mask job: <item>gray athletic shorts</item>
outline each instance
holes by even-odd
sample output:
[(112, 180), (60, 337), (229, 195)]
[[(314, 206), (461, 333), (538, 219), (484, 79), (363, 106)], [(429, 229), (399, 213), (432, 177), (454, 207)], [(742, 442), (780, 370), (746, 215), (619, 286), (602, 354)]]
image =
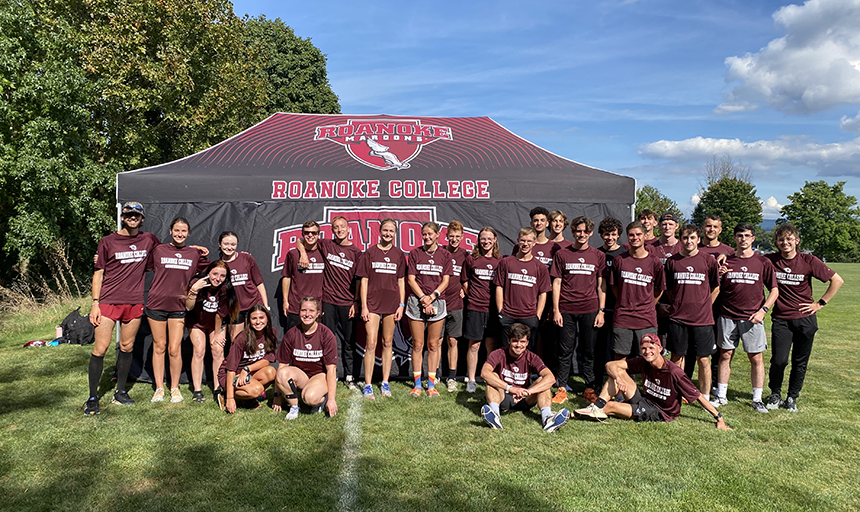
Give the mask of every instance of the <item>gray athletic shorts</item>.
[(741, 339), (743, 343), (744, 352), (755, 354), (764, 352), (767, 348), (767, 344), (765, 331), (763, 323), (755, 324), (747, 320), (735, 320), (720, 316), (718, 321), (719, 331), (718, 341), (721, 349), (728, 350), (732, 350), (738, 348)]
[(641, 329), (629, 329), (618, 327), (613, 327), (612, 351), (616, 354), (627, 356), (632, 356), (639, 353), (639, 343), (642, 337), (646, 334), (657, 332), (657, 326)]
[(448, 311), (445, 322), (445, 332), (448, 338), (458, 338), (462, 336), (463, 330), (463, 309)]
[(445, 300), (440, 298), (434, 301), (433, 303), (437, 310), (437, 315), (429, 316), (424, 313), (418, 298), (414, 295), (410, 295), (407, 300), (405, 312), (406, 315), (409, 319), (419, 321), (432, 322), (445, 319), (447, 315), (446, 304)]

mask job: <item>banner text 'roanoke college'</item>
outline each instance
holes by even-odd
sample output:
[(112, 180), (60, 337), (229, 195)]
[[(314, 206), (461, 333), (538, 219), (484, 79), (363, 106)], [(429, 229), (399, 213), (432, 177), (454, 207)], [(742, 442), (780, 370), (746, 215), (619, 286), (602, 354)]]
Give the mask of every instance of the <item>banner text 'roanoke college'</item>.
[(491, 199), (489, 180), (394, 180), (383, 182), (379, 180), (285, 181), (274, 180), (272, 184), (272, 199), (368, 199), (381, 198), (404, 199)]

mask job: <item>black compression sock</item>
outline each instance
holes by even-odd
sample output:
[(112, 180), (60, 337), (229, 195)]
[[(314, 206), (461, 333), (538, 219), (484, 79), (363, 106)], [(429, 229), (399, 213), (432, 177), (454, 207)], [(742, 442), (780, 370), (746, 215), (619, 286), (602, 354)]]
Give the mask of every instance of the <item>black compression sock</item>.
[(605, 408), (606, 402), (604, 399), (600, 398), (598, 398), (594, 403), (596, 407), (601, 408), (601, 410), (604, 406)]
[(127, 352), (119, 351), (117, 355), (116, 367), (117, 381), (116, 389), (120, 392), (125, 390), (126, 383), (132, 360), (132, 352)]
[(98, 389), (101, 376), (103, 371), (104, 357), (102, 356), (91, 355), (88, 368), (89, 394), (90, 397), (98, 397)]
[(448, 370), (448, 379), (455, 379), (456, 377), (456, 368), (454, 368)]

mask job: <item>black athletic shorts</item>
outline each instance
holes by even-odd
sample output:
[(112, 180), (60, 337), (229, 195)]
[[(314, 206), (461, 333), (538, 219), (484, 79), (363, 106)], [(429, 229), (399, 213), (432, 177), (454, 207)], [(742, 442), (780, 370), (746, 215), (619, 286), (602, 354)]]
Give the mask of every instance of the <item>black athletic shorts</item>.
[(474, 341), (480, 341), (487, 337), (498, 339), (501, 328), (497, 313), (493, 312), (492, 313), (469, 310), (464, 310), (464, 317), (463, 335), (466, 339)]
[(671, 353), (685, 356), (689, 353), (694, 353), (698, 357), (704, 357), (709, 356), (715, 353), (717, 348), (713, 325), (699, 326), (689, 326), (670, 320), (668, 328), (668, 335), (667, 348)]
[(635, 422), (644, 422), (648, 421), (657, 422), (665, 422), (665, 419), (662, 414), (660, 409), (652, 402), (642, 395), (641, 394), (638, 388), (633, 397), (627, 402), (632, 406), (633, 418)]
[(166, 321), (169, 319), (183, 319), (186, 315), (186, 311), (172, 311), (156, 310), (145, 308), (145, 315), (149, 318), (155, 321)]
[(527, 397), (522, 399), (515, 403), (512, 395), (508, 393), (505, 393), (505, 397), (499, 405), (501, 411), (515, 410), (524, 411), (529, 410), (534, 407), (535, 404), (529, 405), (527, 402)]

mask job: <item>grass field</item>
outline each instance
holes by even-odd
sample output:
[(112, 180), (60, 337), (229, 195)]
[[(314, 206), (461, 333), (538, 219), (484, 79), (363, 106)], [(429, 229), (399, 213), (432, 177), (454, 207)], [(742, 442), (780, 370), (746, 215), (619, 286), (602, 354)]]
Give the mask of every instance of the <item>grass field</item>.
[[(7, 496), (0, 501), (0, 510), (202, 510), (323, 510), (414, 511), (427, 509), (468, 511), (587, 510), (860, 510), (860, 329), (856, 318), (860, 307), (860, 265), (832, 265), (847, 281), (835, 299), (819, 315), (819, 329), (797, 415), (780, 410), (758, 415), (750, 407), (749, 366), (743, 354), (736, 357), (729, 392), (730, 403), (721, 409), (733, 432), (718, 432), (710, 415), (697, 406), (684, 406), (681, 418), (669, 424), (636, 424), (615, 419), (601, 424), (574, 421), (550, 436), (541, 431), (537, 415), (503, 414), (504, 431), (492, 431), (483, 425), (478, 414), (483, 396), (442, 392), (441, 399), (411, 399), (406, 384), (393, 385), (394, 399), (368, 402), (340, 387), (338, 416), (305, 415), (289, 423), (271, 409), (245, 410), (226, 416), (210, 399), (202, 405), (191, 402), (188, 388), (182, 404), (149, 404), (152, 387), (138, 382), (128, 392), (139, 404), (125, 408), (109, 405), (110, 380), (102, 381), (102, 413), (95, 417), (83, 417), (89, 347), (22, 348), (27, 340), (52, 338), (53, 328), (68, 311), (69, 305), (3, 318), (0, 347), (0, 487)], [(111, 350), (105, 368), (114, 365)]]

